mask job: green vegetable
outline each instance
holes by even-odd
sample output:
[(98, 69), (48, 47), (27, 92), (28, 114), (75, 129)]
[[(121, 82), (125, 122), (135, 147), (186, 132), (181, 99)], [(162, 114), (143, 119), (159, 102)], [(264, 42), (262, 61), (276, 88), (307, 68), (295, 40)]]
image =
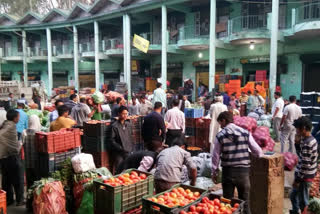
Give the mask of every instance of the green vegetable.
[(320, 213), (320, 199), (316, 198), (312, 198), (314, 199), (310, 200), (308, 207), (308, 211), (312, 212), (313, 213)]

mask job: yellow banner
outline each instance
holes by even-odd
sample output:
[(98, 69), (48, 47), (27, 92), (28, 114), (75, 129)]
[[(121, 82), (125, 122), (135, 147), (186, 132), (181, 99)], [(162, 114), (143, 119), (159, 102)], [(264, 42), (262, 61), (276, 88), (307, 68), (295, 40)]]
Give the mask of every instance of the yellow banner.
[(133, 42), (133, 46), (135, 47), (141, 51), (145, 53), (149, 52), (148, 51), (150, 42), (142, 37), (138, 36), (139, 35), (134, 34)]

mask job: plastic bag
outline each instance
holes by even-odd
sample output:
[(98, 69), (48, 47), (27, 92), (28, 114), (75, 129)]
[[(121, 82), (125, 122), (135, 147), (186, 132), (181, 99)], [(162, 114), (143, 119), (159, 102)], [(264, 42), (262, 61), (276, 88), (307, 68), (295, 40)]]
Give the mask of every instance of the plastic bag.
[(93, 193), (89, 191), (85, 190), (87, 191), (84, 191), (82, 199), (81, 204), (77, 212), (77, 214), (92, 214), (94, 213), (93, 200)]
[(257, 121), (257, 126), (264, 126), (270, 128), (271, 126), (271, 124), (269, 120), (261, 120)]
[[(214, 184), (211, 178), (203, 177), (197, 177), (196, 184), (195, 186), (199, 188), (208, 190), (209, 189), (214, 186)], [(186, 181), (188, 182), (184, 182), (185, 185), (190, 185), (190, 181)]]
[(97, 91), (92, 95), (92, 97), (93, 99), (96, 104), (100, 104), (104, 102), (104, 96), (101, 92)]
[(205, 165), (204, 159), (196, 156), (193, 156), (192, 159), (193, 163), (196, 165), (197, 171), (197, 176), (201, 176), (201, 175), (203, 172), (205, 166), (204, 163)]
[(259, 120), (259, 114), (258, 114), (255, 112), (250, 112), (248, 115), (248, 117), (254, 118), (255, 120)]
[(73, 168), (76, 173), (81, 173), (96, 169), (92, 155), (90, 154), (89, 154), (82, 153), (75, 156), (71, 159), (72, 165)]
[(201, 174), (198, 176), (201, 176), (211, 178), (212, 170), (212, 159), (210, 153), (201, 153), (196, 157), (202, 158), (203, 160), (202, 167), (204, 168), (201, 170)]
[(55, 181), (53, 182), (47, 183), (41, 188), (43, 189), (39, 188), (35, 189), (34, 193), (33, 208), (33, 213), (36, 214), (67, 214), (66, 209), (66, 204), (65, 193), (63, 189), (62, 183), (59, 181)]
[(181, 181), (182, 183), (188, 181), (189, 179), (188, 169), (187, 169), (186, 165), (183, 165), (181, 171)]

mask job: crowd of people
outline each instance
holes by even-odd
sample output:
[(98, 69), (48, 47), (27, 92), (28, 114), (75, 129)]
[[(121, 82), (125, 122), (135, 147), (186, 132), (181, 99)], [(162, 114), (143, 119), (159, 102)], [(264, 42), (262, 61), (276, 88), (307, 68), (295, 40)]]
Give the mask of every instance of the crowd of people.
[[(135, 168), (154, 173), (156, 192), (161, 192), (181, 182), (182, 168), (184, 164), (188, 167), (192, 186), (196, 183), (197, 170), (189, 152), (185, 151), (185, 120), (184, 109), (192, 107), (192, 102), (189, 89), (188, 94), (178, 93), (163, 90), (161, 83), (157, 83), (157, 88), (152, 92), (140, 93), (127, 100), (127, 96), (117, 98), (108, 103), (96, 103), (92, 97), (83, 97), (76, 93), (72, 94), (67, 102), (56, 98), (54, 105), (56, 109), (49, 114), (50, 131), (56, 131), (66, 128), (76, 127), (82, 128), (84, 123), (90, 120), (102, 120), (105, 108), (110, 110), (111, 126), (110, 140), (112, 169), (113, 173), (119, 173), (128, 168)], [(210, 130), (209, 134), (210, 152), (212, 156), (212, 178), (215, 183), (219, 172), (220, 163), (222, 168), (222, 185), (224, 198), (232, 198), (234, 194), (234, 188), (238, 189), (239, 198), (246, 201), (246, 213), (250, 213), (248, 206), (250, 187), (249, 171), (250, 167), (250, 159), (249, 150), (253, 156), (261, 157), (264, 153), (249, 132), (233, 123), (233, 116), (238, 115), (243, 116), (266, 110), (266, 102), (257, 90), (242, 93), (238, 98), (236, 94), (221, 93), (217, 92), (214, 97), (207, 93), (201, 93), (207, 98), (198, 100), (205, 112), (205, 117), (211, 118)], [(285, 152), (285, 146), (289, 146), (288, 151), (300, 155), (291, 197), (293, 208), (292, 213), (297, 213), (307, 205), (308, 194), (304, 194), (308, 189), (316, 171), (317, 149), (320, 125), (311, 133), (312, 125), (309, 119), (303, 116), (295, 96), (290, 96), (288, 103), (283, 99), (280, 92), (274, 92), (275, 101), (271, 111), (276, 142), (281, 142), (281, 152)], [(28, 103), (22, 94), (17, 103), (17, 108), (9, 110), (0, 109), (0, 154), (2, 174), (2, 188), (7, 191), (7, 199), (8, 205), (13, 204), (13, 188), (16, 195), (17, 206), (24, 203), (23, 192), (23, 165), (20, 157), (20, 153), (24, 138), (30, 130), (37, 131), (41, 130), (40, 120), (37, 114), (27, 115), (24, 110)], [(133, 130), (132, 123), (128, 118), (129, 114), (143, 116), (142, 133), (144, 145), (144, 150), (136, 151), (133, 144)], [(37, 99), (30, 106), (35, 109), (39, 107), (36, 103)], [(11, 94), (8, 99), (12, 99)]]

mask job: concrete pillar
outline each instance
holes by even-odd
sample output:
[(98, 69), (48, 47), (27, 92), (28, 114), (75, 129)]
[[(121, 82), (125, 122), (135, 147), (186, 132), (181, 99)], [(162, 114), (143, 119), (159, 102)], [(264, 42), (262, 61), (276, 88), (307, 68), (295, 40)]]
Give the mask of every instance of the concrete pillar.
[(23, 56), (23, 67), (24, 83), (26, 87), (28, 83), (28, 73), (27, 56), (27, 50), (26, 37), (26, 33), (23, 29), (22, 34), (22, 40)]
[(272, 20), (271, 33), (270, 62), (270, 68), (269, 83), (271, 103), (273, 103), (274, 100), (273, 95), (275, 91), (276, 86), (277, 68), (277, 59), (278, 39), (278, 24), (279, 4), (279, 0), (272, 0)]
[(78, 36), (77, 27), (75, 26), (73, 26), (73, 40), (74, 46), (73, 44), (74, 52), (74, 79), (75, 89), (79, 90), (79, 63), (78, 58), (79, 54), (78, 47)]
[(209, 88), (210, 92), (214, 87), (215, 89), (215, 76), (216, 68), (215, 64), (216, 58), (215, 54), (216, 46), (215, 48), (216, 38), (216, 0), (210, 0), (210, 30), (209, 49)]
[(46, 30), (47, 38), (47, 44), (48, 60), (48, 96), (51, 96), (51, 94), (53, 86), (53, 73), (52, 56), (52, 46), (51, 35), (51, 31), (48, 27)]
[(100, 69), (99, 52), (99, 26), (97, 21), (95, 21), (94, 24), (94, 34), (95, 52), (95, 82), (96, 90), (99, 90), (100, 86)]
[(161, 79), (162, 87), (165, 91), (167, 87), (166, 81), (167, 83), (167, 49), (168, 44), (167, 23), (167, 9), (165, 5), (162, 5), (162, 29), (161, 27), (162, 34), (161, 45), (162, 43), (161, 58)]
[(128, 99), (132, 98), (131, 97), (131, 40), (131, 23), (130, 16), (127, 14), (126, 13), (123, 17), (123, 33), (124, 51), (124, 80), (127, 84), (128, 88)]
[(296, 23), (296, 10), (294, 7), (292, 10), (292, 17), (291, 21), (292, 19), (291, 26), (293, 30)]

